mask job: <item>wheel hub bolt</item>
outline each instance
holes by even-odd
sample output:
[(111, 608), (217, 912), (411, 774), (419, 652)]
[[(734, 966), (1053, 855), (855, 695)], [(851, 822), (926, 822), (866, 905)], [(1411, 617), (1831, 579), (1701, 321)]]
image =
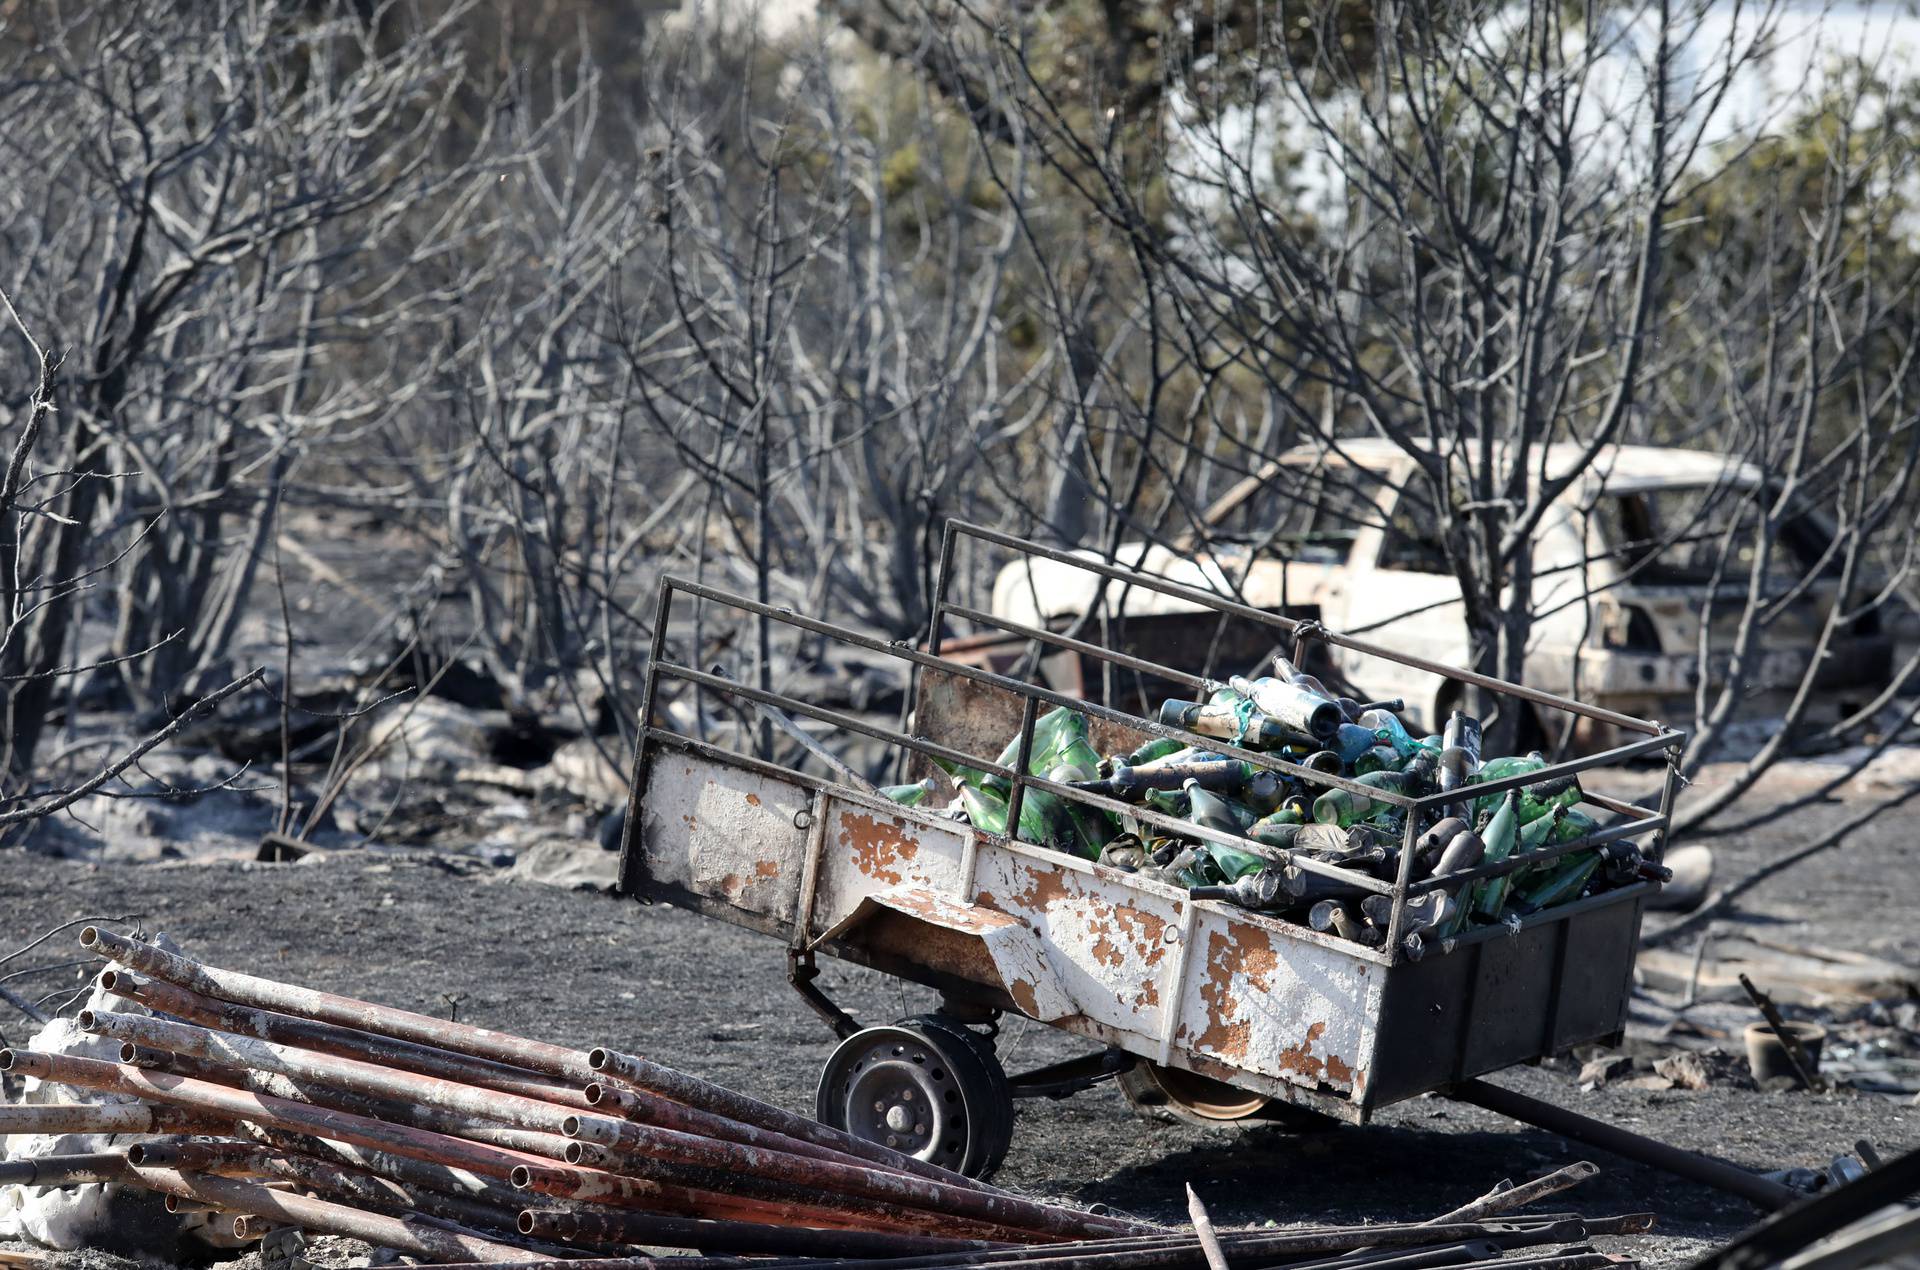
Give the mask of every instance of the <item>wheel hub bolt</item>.
[(917, 1129), (913, 1119), (911, 1109), (903, 1105), (896, 1105), (886, 1110), (885, 1117), (887, 1127), (898, 1133), (904, 1132), (911, 1128)]

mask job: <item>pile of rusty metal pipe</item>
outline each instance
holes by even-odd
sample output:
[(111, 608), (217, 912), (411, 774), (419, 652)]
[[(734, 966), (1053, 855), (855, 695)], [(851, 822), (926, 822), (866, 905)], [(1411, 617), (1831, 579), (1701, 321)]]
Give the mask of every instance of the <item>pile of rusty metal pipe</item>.
[[(1646, 1229), (1645, 1216), (1588, 1221), (1566, 1213), (1513, 1218), (1508, 1211), (1591, 1175), (1584, 1164), (1417, 1226), (1338, 1226), (1188, 1234), (1033, 1200), (939, 1168), (635, 1055), (608, 1049), (580, 1051), (201, 964), (140, 941), (88, 927), (80, 943), (111, 962), (98, 982), (123, 1008), (82, 1011), (81, 1030), (119, 1044), (118, 1062), (30, 1050), (0, 1050), (0, 1070), (122, 1100), (0, 1105), (0, 1139), (10, 1134), (137, 1134), (131, 1146), (0, 1163), (0, 1182), (52, 1187), (109, 1181), (162, 1193), (170, 1211), (208, 1213), (243, 1240), (286, 1226), (356, 1239), (444, 1264), (622, 1270), (1254, 1270), (1264, 1266), (1418, 1268), (1470, 1264), (1503, 1270), (1594, 1270), (1626, 1260), (1595, 1252), (1585, 1239)], [(699, 1255), (652, 1257), (657, 1248), (698, 1250)]]
[(1150, 1226), (1026, 1198), (918, 1160), (638, 1056), (607, 1049), (580, 1051), (198, 963), (141, 941), (87, 927), (80, 944), (112, 963), (98, 981), (117, 1008), (82, 1011), (81, 1030), (119, 1044), (118, 1062), (30, 1050), (0, 1050), (0, 1069), (121, 1101), (0, 1106), (0, 1133), (153, 1134), (117, 1151), (23, 1161), (1, 1180), (51, 1186), (110, 1180), (163, 1193), (177, 1209), (230, 1213), (242, 1238), (283, 1225), (362, 1239), (424, 1260), (489, 1263), (678, 1248), (728, 1255), (673, 1259), (682, 1270), (743, 1264), (745, 1258), (899, 1259), (1159, 1233)]

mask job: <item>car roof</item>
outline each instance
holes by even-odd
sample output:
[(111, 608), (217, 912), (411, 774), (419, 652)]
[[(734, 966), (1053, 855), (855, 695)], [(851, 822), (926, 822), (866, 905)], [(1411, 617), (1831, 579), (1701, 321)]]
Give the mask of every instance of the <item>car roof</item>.
[[(1672, 447), (1621, 444), (1602, 447), (1592, 461), (1589, 473), (1598, 477), (1602, 493), (1619, 495), (1651, 490), (1712, 486), (1725, 483), (1742, 489), (1759, 485), (1764, 477), (1760, 469), (1735, 457), (1716, 452)], [(1214, 525), (1263, 487), (1282, 465), (1301, 466), (1333, 459), (1379, 473), (1411, 461), (1401, 444), (1383, 437), (1341, 439), (1334, 450), (1318, 445), (1305, 445), (1286, 450), (1231, 486), (1203, 511), (1201, 522)], [(1570, 443), (1554, 443), (1545, 447), (1548, 471), (1563, 472), (1584, 462), (1587, 448)], [(1426, 442), (1415, 440), (1416, 447), (1427, 448)]]
[[(1619, 444), (1603, 447), (1593, 461), (1591, 470), (1598, 475), (1603, 489), (1609, 492), (1628, 492), (1638, 489), (1730, 483), (1741, 485), (1758, 484), (1763, 476), (1759, 468), (1727, 454), (1676, 447)], [(1408, 460), (1407, 451), (1397, 442), (1384, 438), (1370, 437), (1339, 441), (1333, 454), (1361, 467), (1380, 470)], [(1548, 471), (1558, 474), (1579, 465), (1585, 457), (1586, 447), (1563, 442), (1545, 446)], [(1321, 446), (1302, 446), (1282, 453), (1281, 462), (1296, 463), (1329, 453)], [(1416, 446), (1427, 448), (1425, 442), (1415, 441)]]

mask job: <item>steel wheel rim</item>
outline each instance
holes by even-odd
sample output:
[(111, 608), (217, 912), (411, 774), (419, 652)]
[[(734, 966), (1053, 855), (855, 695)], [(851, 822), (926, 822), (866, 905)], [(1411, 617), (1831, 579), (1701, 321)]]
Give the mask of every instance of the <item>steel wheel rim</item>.
[(961, 1172), (970, 1152), (972, 1117), (965, 1081), (930, 1039), (903, 1028), (884, 1027), (864, 1030), (835, 1052), (824, 1071), (817, 1100), (822, 1118), (861, 1137), (915, 1157)]
[(1191, 1114), (1205, 1119), (1226, 1122), (1243, 1120), (1263, 1110), (1271, 1100), (1264, 1095), (1250, 1093), (1225, 1083), (1176, 1068), (1154, 1065), (1151, 1069), (1152, 1077), (1169, 1099)]

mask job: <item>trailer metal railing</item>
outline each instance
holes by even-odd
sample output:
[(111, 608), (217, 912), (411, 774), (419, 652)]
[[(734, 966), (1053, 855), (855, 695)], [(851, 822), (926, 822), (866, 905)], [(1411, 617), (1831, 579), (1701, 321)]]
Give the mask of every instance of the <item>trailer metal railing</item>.
[[(1172, 836), (1209, 842), (1393, 899), (1383, 952), (1390, 966), (1408, 957), (1404, 939), (1407, 903), (1440, 887), (1499, 876), (1621, 839), (1655, 834), (1650, 857), (1657, 864), (1665, 852), (1677, 782), (1677, 757), (1687, 735), (1680, 730), (1338, 634), (1314, 622), (1291, 619), (1186, 585), (1031, 542), (968, 522), (950, 519), (943, 536), (926, 649), (890, 641), (689, 579), (666, 575), (659, 583), (626, 831), (630, 839), (639, 824), (649, 742), (684, 737), (652, 723), (661, 680), (674, 680), (822, 723), (924, 756), (987, 773), (1009, 783), (1007, 840), (1018, 840), (1019, 815), (1030, 788), (1133, 819)], [(1576, 714), (1641, 735), (1631, 742), (1462, 790), (1414, 797), (1358, 784), (1351, 779), (1061, 693), (1025, 680), (941, 658), (943, 625), (952, 617), (1201, 689), (1219, 686), (1211, 680), (1073, 637), (1005, 619), (947, 598), (955, 550), (960, 538), (1073, 567), (1265, 626), (1295, 640), (1294, 661), (1300, 664), (1313, 641), (1396, 663), (1529, 704)], [(1148, 736), (1174, 739), (1327, 789), (1350, 790), (1407, 812), (1396, 878), (1390, 883), (1287, 848), (1277, 848), (1028, 773), (1027, 768), (1040, 706), (1065, 708)], [(676, 596), (719, 606), (897, 660), (915, 673), (933, 671), (1015, 696), (1021, 701), (1015, 764), (1010, 767), (867, 719), (667, 659), (666, 642)], [(1440, 878), (1412, 879), (1420, 811), (1553, 781), (1664, 751), (1668, 768), (1655, 811), (1585, 790), (1583, 800), (1625, 818), (1576, 839)]]

